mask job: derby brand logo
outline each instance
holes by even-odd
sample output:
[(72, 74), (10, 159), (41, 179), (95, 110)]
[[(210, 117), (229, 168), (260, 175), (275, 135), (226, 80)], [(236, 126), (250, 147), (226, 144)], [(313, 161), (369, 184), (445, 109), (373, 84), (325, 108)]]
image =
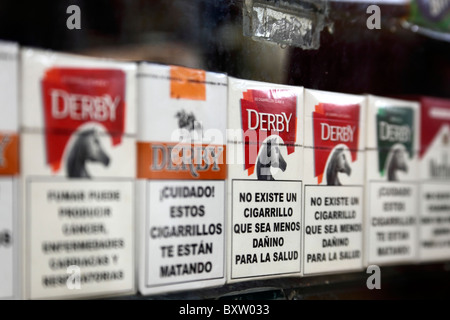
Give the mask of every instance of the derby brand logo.
[(314, 147), (315, 165), (315, 172), (314, 176), (318, 178), (318, 184), (322, 184), (325, 167), (334, 147), (340, 145), (346, 145), (350, 151), (351, 155), (351, 162), (357, 161), (357, 153), (359, 138), (359, 124), (360, 104), (350, 105), (338, 105), (321, 103), (316, 105), (313, 114)]
[(213, 180), (222, 180), (226, 178), (226, 165), (224, 160), (226, 159), (226, 146), (220, 145), (192, 144), (184, 144), (167, 142), (163, 143), (154, 142), (150, 143), (142, 142), (137, 142), (137, 148), (138, 156), (137, 175), (139, 178), (152, 179), (167, 179), (188, 180), (192, 179)]
[(288, 155), (294, 152), (295, 148), (297, 129), (297, 117), (296, 113), (297, 105), (297, 97), (294, 91), (284, 89), (273, 89), (269, 90), (249, 90), (243, 93), (243, 99), (241, 99), (241, 115), (242, 123), (245, 156), (244, 170), (248, 170), (248, 176), (253, 175), (259, 151), (264, 140), (271, 135), (278, 135), (283, 141), (286, 146)]
[(410, 158), (413, 158), (413, 127), (414, 111), (412, 108), (404, 107), (384, 107), (379, 109), (376, 116), (377, 130), (378, 153), (379, 159), (379, 169), (381, 176), (384, 176), (386, 163), (389, 153), (395, 150), (391, 150), (394, 146), (399, 144), (403, 145)]
[(120, 144), (124, 130), (126, 103), (125, 105), (125, 74), (122, 70), (110, 69), (55, 68), (47, 70), (42, 81), (42, 91), (43, 95), (47, 153), (47, 162), (55, 173), (60, 170), (61, 164), (61, 159), (70, 136), (82, 125), (86, 123), (97, 123), (102, 125), (111, 136), (113, 145)]

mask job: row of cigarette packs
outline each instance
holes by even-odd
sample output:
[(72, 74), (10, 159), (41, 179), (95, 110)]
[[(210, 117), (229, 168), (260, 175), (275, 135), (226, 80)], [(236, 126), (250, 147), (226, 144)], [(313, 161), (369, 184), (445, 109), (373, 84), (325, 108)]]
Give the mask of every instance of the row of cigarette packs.
[(19, 47), (11, 43), (0, 44), (0, 297), (29, 299), (99, 297), (139, 293), (146, 295), (217, 286), (234, 282), (287, 276), (294, 277), (363, 270), (369, 265), (407, 264), (450, 260), (450, 101), (420, 96), (414, 100), (336, 93), (237, 79), (221, 74), (175, 66), (113, 61)]

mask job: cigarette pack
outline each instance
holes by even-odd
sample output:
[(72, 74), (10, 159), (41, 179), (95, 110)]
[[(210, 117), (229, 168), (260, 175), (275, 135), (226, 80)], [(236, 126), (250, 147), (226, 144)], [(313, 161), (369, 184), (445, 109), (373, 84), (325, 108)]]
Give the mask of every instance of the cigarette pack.
[(227, 280), (230, 282), (286, 276), (301, 276), (302, 193), (303, 165), (303, 88), (229, 78), (228, 131), (227, 137), (228, 189), (228, 250), (227, 257), (228, 265)]
[(18, 119), (18, 45), (14, 43), (0, 41), (0, 100), (1, 104), (0, 131), (0, 250), (0, 299), (12, 299), (20, 297), (19, 277), (20, 264), (18, 263), (19, 245), (19, 209), (17, 205), (18, 193), (18, 181), (19, 167), (18, 148), (19, 148)]
[(227, 172), (225, 134), (226, 126), (227, 90), (227, 75), (182, 67), (142, 63), (139, 67), (138, 79), (139, 99), (137, 184), (139, 227), (139, 290), (143, 295), (217, 286), (225, 283), (225, 188)]
[(133, 293), (135, 289), (134, 256), (134, 217), (135, 198), (134, 194), (136, 129), (136, 64), (24, 48), (21, 52), (21, 90), (22, 104), (20, 125), (21, 145), (21, 169), (23, 218), (23, 247), (25, 290), (25, 297), (33, 299), (102, 296)]
[(363, 265), (363, 228), (365, 156), (364, 148), (365, 144), (365, 127), (363, 123), (365, 118), (366, 100), (364, 96), (305, 89), (305, 152), (304, 175), (305, 182), (304, 191), (304, 231), (303, 235), (304, 255), (304, 275), (310, 275), (357, 270), (361, 269)]
[(421, 262), (445, 260), (450, 259), (450, 139), (450, 100), (446, 99), (430, 97), (420, 97), (419, 101), (421, 105), (421, 120), (420, 131), (421, 133), (419, 159), (420, 163), (420, 184), (419, 229), (419, 259)]
[(368, 96), (366, 156), (366, 213), (365, 218), (366, 235), (365, 239), (366, 265), (377, 264), (377, 265), (414, 262), (417, 257), (417, 224), (419, 209), (419, 165), (418, 158), (420, 131), (419, 120), (419, 104), (416, 102), (373, 96)]

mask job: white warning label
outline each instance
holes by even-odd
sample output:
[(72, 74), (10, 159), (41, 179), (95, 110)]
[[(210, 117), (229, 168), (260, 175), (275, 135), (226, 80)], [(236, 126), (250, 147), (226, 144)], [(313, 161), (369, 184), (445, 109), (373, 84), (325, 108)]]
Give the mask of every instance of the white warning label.
[(293, 273), (300, 272), (301, 258), (300, 246), (301, 236), (301, 197), (302, 183), (298, 181), (272, 181), (232, 180), (232, 195), (231, 256), (232, 278), (236, 278)]
[(14, 246), (13, 239), (13, 178), (0, 178), (0, 263), (0, 298), (12, 298), (13, 294), (13, 272), (14, 268), (13, 261), (14, 254), (13, 247)]
[(363, 215), (363, 186), (305, 186), (305, 221), (304, 244), (304, 274), (332, 272), (357, 269), (362, 268), (363, 255), (362, 251), (363, 241), (362, 231)]
[(368, 215), (367, 219), (368, 227), (368, 261), (372, 264), (401, 262), (414, 260), (417, 252), (417, 232), (418, 206), (419, 192), (417, 184), (413, 183), (391, 182), (369, 182)]
[(224, 278), (224, 242), (225, 182), (213, 180), (192, 181), (188, 180), (151, 180), (147, 182), (146, 201), (145, 253), (146, 285), (149, 288), (157, 286), (202, 280)]
[(450, 258), (450, 187), (449, 183), (429, 182), (421, 184), (421, 204), (419, 229), (420, 239), (420, 259), (423, 261), (442, 260)]
[(29, 262), (27, 272), (30, 278), (29, 287), (31, 298), (54, 297), (106, 294), (132, 290), (134, 281), (134, 265), (133, 260), (134, 244), (134, 186), (131, 180), (90, 181), (86, 180), (59, 180), (42, 178), (28, 182), (28, 200), (27, 204), (28, 234), (26, 244)]

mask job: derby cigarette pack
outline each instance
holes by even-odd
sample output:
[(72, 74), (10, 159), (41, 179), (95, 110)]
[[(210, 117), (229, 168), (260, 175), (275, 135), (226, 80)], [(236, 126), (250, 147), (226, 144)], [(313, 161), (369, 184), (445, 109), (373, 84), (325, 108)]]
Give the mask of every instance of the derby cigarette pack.
[(337, 93), (305, 89), (305, 151), (304, 174), (305, 179), (304, 192), (304, 230), (303, 235), (304, 257), (304, 275), (311, 275), (323, 273), (348, 271), (361, 269), (363, 264), (363, 216), (365, 151), (365, 133), (363, 122), (365, 118), (366, 100), (364, 96)]
[(228, 178), (228, 281), (233, 282), (274, 277), (301, 275), (302, 190), (303, 170), (303, 88), (229, 78), (229, 87), (227, 163), (229, 171)]
[(450, 100), (446, 99), (429, 97), (420, 97), (419, 101), (421, 105), (421, 120), (420, 131), (421, 133), (419, 158), (420, 164), (420, 197), (419, 230), (419, 258), (421, 262), (445, 260), (450, 259), (450, 141)]
[(19, 297), (18, 279), (20, 265), (18, 264), (19, 234), (18, 226), (19, 218), (19, 213), (17, 204), (18, 194), (18, 175), (19, 171), (18, 148), (18, 74), (18, 45), (14, 43), (4, 42), (0, 42), (0, 100), (1, 104), (0, 131), (0, 299), (10, 299)]
[(389, 264), (414, 262), (417, 257), (417, 224), (419, 209), (419, 168), (418, 157), (420, 133), (419, 120), (419, 104), (415, 102), (372, 96), (368, 96), (367, 130), (366, 181), (366, 238), (365, 247), (367, 264)]
[(115, 295), (134, 292), (134, 199), (136, 113), (136, 64), (84, 57), (25, 48), (22, 52), (21, 85), (22, 106), (21, 119), (21, 157), (24, 224), (23, 253), (24, 257), (25, 297), (34, 299)]
[(138, 155), (137, 173), (139, 230), (139, 289), (142, 294), (152, 294), (222, 285), (225, 281), (225, 180), (227, 175), (225, 138), (227, 97), (227, 75), (182, 67), (142, 63), (139, 67), (139, 110), (137, 151)]

